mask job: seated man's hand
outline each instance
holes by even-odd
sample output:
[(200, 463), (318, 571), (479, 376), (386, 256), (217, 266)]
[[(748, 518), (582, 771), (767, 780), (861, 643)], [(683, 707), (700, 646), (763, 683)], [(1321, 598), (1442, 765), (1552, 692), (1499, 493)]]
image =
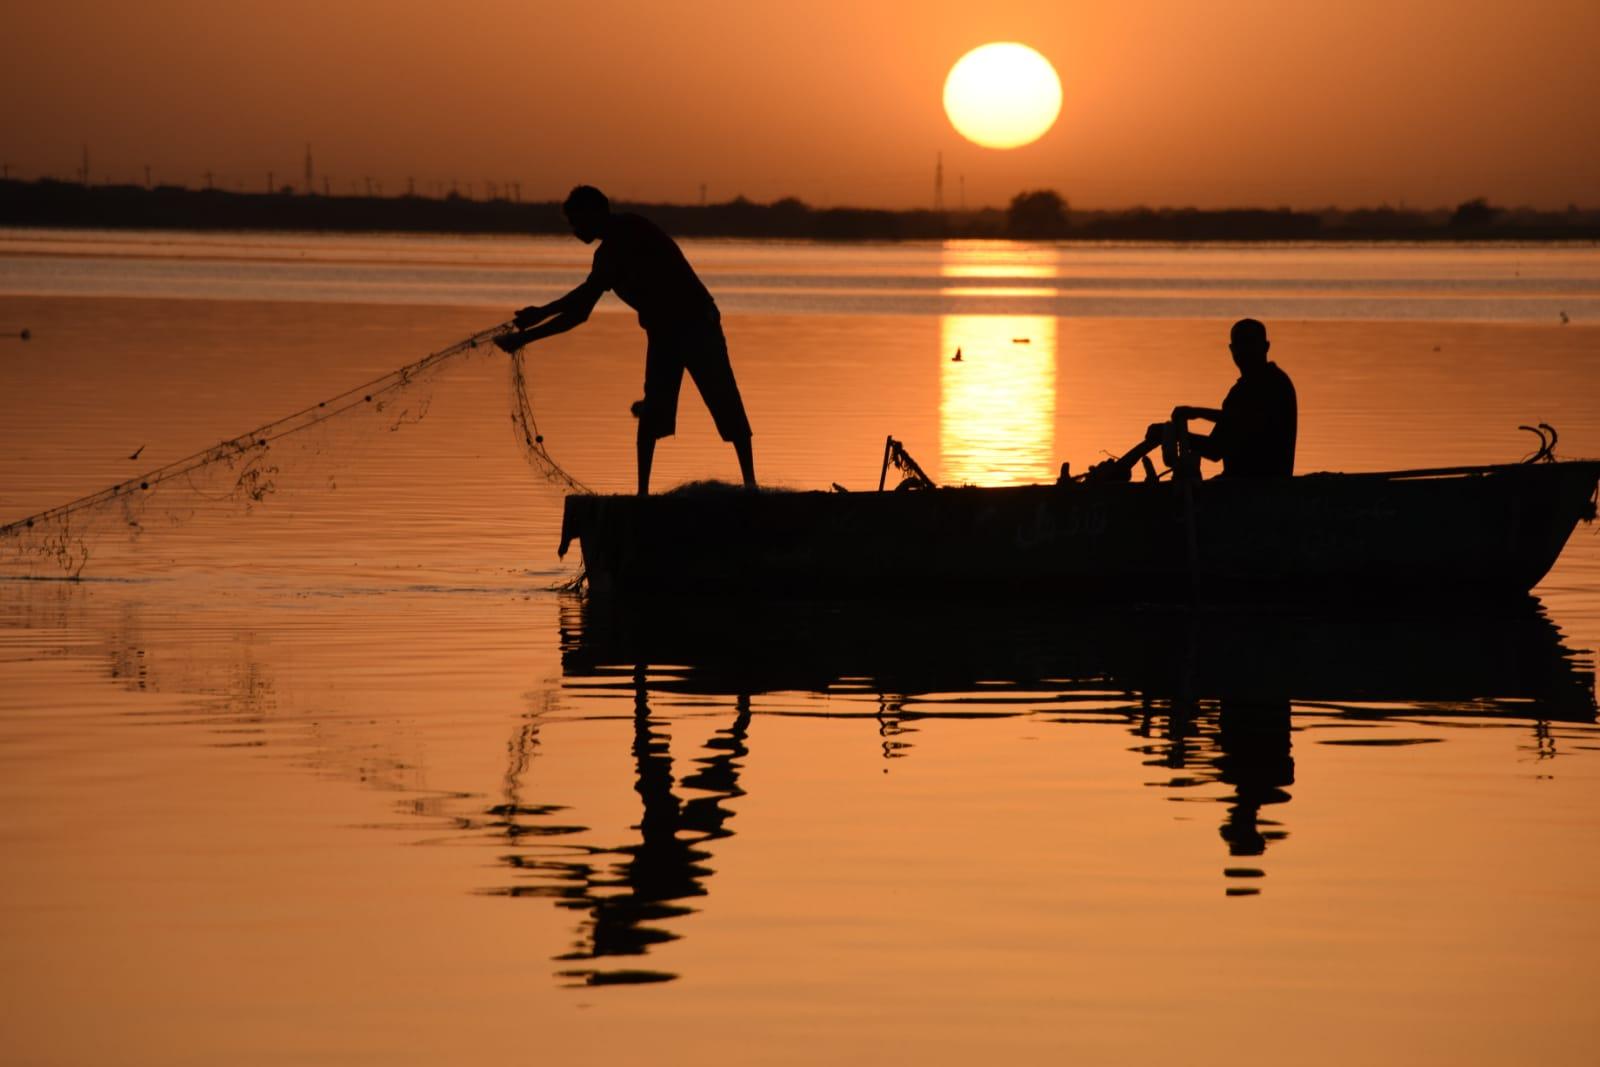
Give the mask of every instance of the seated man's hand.
[(536, 324), (546, 318), (547, 314), (543, 306), (528, 306), (516, 311), (513, 320), (514, 325), (520, 329), (525, 329)]
[(507, 333), (494, 338), (492, 343), (508, 354), (513, 354), (525, 345), (524, 335), (520, 333)]

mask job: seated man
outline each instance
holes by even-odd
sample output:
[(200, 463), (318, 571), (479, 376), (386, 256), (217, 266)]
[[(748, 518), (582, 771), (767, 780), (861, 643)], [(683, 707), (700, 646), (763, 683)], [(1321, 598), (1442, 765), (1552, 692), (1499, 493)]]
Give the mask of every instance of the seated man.
[[(1293, 473), (1297, 423), (1296, 391), (1288, 375), (1266, 358), (1270, 346), (1263, 323), (1247, 317), (1232, 325), (1229, 348), (1241, 375), (1224, 399), (1221, 409), (1180, 406), (1173, 409), (1171, 426), (1182, 440), (1188, 419), (1204, 419), (1216, 424), (1210, 435), (1190, 434), (1187, 439), (1190, 451), (1201, 458), (1222, 462), (1225, 477), (1288, 477)], [(1169, 423), (1150, 425), (1145, 439), (1156, 443), (1169, 436)]]

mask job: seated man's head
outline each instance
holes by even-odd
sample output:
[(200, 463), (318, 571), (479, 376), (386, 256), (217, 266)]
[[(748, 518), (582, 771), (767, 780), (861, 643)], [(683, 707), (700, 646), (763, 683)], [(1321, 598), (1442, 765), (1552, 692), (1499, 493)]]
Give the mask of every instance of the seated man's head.
[(1238, 320), (1231, 328), (1229, 347), (1236, 365), (1242, 373), (1265, 365), (1270, 346), (1264, 324), (1252, 318)]
[(605, 224), (610, 219), (610, 205), (605, 195), (593, 186), (579, 185), (570, 192), (563, 205), (563, 210), (575, 235), (586, 244), (604, 235)]

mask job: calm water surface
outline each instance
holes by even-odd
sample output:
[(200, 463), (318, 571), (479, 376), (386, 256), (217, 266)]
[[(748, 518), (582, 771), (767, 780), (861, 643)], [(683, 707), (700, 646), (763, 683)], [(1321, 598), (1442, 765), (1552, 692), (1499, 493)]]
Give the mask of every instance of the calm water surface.
[[(1416, 608), (1386, 619), (1160, 614), (1065, 617), (998, 604), (623, 618), (551, 589), (576, 569), (554, 555), (561, 497), (524, 462), (509, 431), (506, 360), (471, 355), (396, 400), (273, 446), (272, 490), (241, 504), (230, 475), (162, 486), (132, 529), (118, 512), (86, 517), (74, 533), (92, 552), (79, 582), (50, 581), (48, 560), (11, 560), (0, 593), (0, 966), (7, 1063), (543, 1062), (569, 1055), (609, 1062), (1041, 1061), (1592, 1063), (1600, 953), (1600, 758), (1592, 650), (1600, 646), (1600, 537), (1583, 525), (1527, 610), (1488, 618)], [(794, 487), (875, 486), (884, 434), (897, 435), (938, 481), (1003, 484), (1043, 480), (1125, 448), (1176, 402), (1214, 404), (1232, 382), (1225, 328), (1241, 314), (1264, 317), (1302, 403), (1301, 469), (1359, 470), (1516, 460), (1531, 448), (1518, 423), (1554, 423), (1565, 456), (1600, 456), (1600, 252), (1592, 248), (1065, 247), (996, 244), (833, 246), (708, 242), (687, 246), (722, 306), (765, 481)], [(0, 522), (121, 481), (434, 351), (576, 281), (588, 253), (573, 241), (0, 232), (0, 332), (30, 328), (33, 341), (0, 341)], [(530, 350), (533, 402), (553, 455), (597, 489), (628, 488), (643, 336), (610, 300), (585, 328)], [(737, 472), (690, 390), (677, 436), (657, 453), (657, 485)]]

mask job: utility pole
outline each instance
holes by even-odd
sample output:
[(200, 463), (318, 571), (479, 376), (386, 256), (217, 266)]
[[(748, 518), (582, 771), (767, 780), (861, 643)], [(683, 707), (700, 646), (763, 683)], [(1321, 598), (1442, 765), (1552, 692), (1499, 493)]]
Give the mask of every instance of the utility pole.
[(304, 170), (305, 190), (308, 195), (314, 193), (314, 174), (313, 159), (309, 142), (305, 147)]
[(964, 212), (966, 210), (964, 186), (964, 174), (959, 176), (959, 196), (960, 210)]
[(80, 174), (80, 182), (86, 187), (89, 183), (89, 153), (86, 142), (82, 147)]
[(372, 195), (372, 179), (369, 177), (364, 177), (365, 189), (366, 196), (370, 198)]
[(147, 163), (144, 167), (144, 184), (147, 189), (151, 188), (152, 184), (151, 173), (151, 167)]
[(212, 171), (209, 170), (204, 173), (207, 191), (213, 191), (214, 187), (214, 175)]
[(707, 206), (707, 184), (703, 182), (699, 184), (700, 202), (700, 206), (703, 208)]
[(942, 151), (936, 154), (936, 166), (934, 186), (934, 212), (943, 212), (944, 208), (943, 197), (943, 182)]

